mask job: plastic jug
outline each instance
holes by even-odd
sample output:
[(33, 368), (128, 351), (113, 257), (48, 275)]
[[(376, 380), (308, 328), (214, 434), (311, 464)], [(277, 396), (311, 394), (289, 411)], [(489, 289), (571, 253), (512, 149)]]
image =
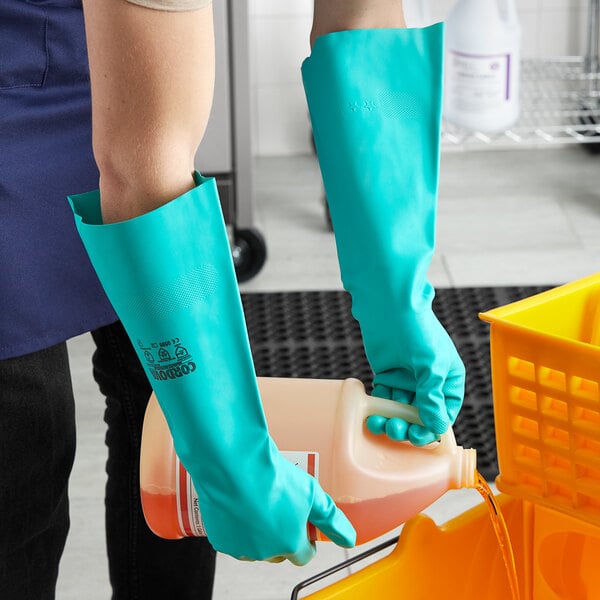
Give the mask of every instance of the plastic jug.
[[(369, 396), (358, 379), (337, 380), (257, 378), (270, 432), (280, 451), (289, 452), (287, 458), (316, 477), (357, 529), (357, 544), (364, 543), (393, 529), (421, 511), (451, 488), (474, 487), (476, 479), (476, 454), (474, 449), (464, 449), (457, 445), (451, 428), (439, 440), (425, 447), (416, 447), (407, 442), (393, 442), (386, 437), (370, 434), (364, 423), (368, 415), (395, 416), (418, 423), (416, 408), (401, 403)], [(166, 421), (154, 394), (147, 407), (142, 435), (140, 480), (143, 511), (149, 527), (155, 534), (168, 539), (205, 535), (197, 497), (191, 479), (177, 458)], [(321, 533), (309, 527), (311, 539), (324, 540)]]
[(450, 12), (446, 21), (444, 117), (447, 122), (466, 129), (487, 132), (495, 132), (507, 129), (517, 121), (520, 112), (519, 91), (521, 33), (514, 0), (458, 0)]

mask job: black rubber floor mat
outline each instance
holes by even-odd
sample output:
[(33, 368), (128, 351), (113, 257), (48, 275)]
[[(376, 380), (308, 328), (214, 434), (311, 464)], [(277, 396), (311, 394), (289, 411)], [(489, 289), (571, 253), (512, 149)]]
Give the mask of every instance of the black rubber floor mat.
[[(256, 369), (259, 376), (283, 377), (336, 378), (356, 377), (365, 383), (367, 390), (371, 390), (372, 374), (364, 353), (359, 327), (352, 315), (349, 295), (341, 290), (328, 292), (245, 293), (242, 297)], [(453, 339), (466, 366), (467, 375), (464, 405), (454, 427), (457, 442), (466, 447), (476, 448), (478, 453), (478, 470), (490, 481), (498, 474), (491, 386), (489, 352), (489, 326), (478, 318), (479, 312), (507, 304), (540, 292), (548, 287), (466, 288), (437, 289), (433, 309)]]

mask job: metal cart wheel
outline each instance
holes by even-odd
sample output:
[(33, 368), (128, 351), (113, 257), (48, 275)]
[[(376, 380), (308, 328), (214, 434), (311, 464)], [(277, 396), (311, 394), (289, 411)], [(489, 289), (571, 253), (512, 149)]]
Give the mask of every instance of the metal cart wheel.
[(233, 233), (232, 255), (236, 274), (239, 283), (247, 281), (256, 275), (262, 268), (266, 260), (267, 253), (265, 240), (260, 232), (254, 228), (249, 228), (245, 229), (235, 229)]

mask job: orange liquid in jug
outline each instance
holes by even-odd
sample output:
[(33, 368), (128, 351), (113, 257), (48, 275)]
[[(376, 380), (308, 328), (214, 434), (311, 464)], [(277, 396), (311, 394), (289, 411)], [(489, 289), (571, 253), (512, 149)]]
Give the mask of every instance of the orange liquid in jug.
[(520, 594), (514, 554), (507, 527), (500, 508), (496, 502), (494, 495), (485, 478), (479, 473), (477, 473), (477, 479), (475, 487), (483, 497), (484, 501), (488, 508), (493, 527), (496, 535), (508, 578), (511, 591), (512, 600), (520, 600)]
[[(365, 543), (390, 531), (392, 527), (401, 525), (430, 504), (432, 498), (441, 496), (445, 490), (439, 483), (405, 492), (357, 502), (336, 502), (337, 506), (341, 509), (355, 527), (357, 534), (357, 545)], [(319, 533), (319, 539), (323, 539)]]
[(177, 539), (183, 537), (177, 516), (178, 512), (177, 505), (177, 498), (175, 492), (165, 493), (156, 492), (156, 493), (141, 489), (141, 496), (142, 504), (145, 513), (152, 516), (151, 520), (153, 524), (155, 534), (168, 539)]
[[(432, 496), (441, 496), (444, 490), (437, 485), (430, 485), (419, 489), (384, 497), (356, 502), (337, 502), (338, 506), (346, 515), (357, 531), (357, 544), (363, 544), (390, 531), (393, 524), (398, 526), (411, 518), (414, 514), (428, 505)], [(165, 493), (151, 492), (142, 488), (141, 493), (143, 509), (151, 519), (156, 534), (167, 539), (176, 539), (190, 534), (181, 531), (181, 526), (177, 518), (178, 510), (176, 493), (172, 491)], [(309, 539), (324, 541), (328, 539), (313, 526), (309, 525)], [(393, 514), (393, 522), (389, 519)]]

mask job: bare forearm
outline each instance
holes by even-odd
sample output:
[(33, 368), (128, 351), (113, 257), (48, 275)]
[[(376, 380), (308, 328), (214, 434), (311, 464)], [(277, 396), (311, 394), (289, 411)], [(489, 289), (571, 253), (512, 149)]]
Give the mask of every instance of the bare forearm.
[(172, 12), (148, 9), (120, 0), (84, 0), (92, 92), (94, 154), (100, 171), (100, 186), (104, 222), (120, 221), (152, 210), (191, 188), (194, 155), (204, 133), (212, 104), (214, 81), (214, 44), (211, 6), (188, 12)]
[(311, 35), (311, 45), (318, 36), (333, 32), (352, 29), (358, 29), (406, 27), (403, 11), (402, 0), (314, 0), (314, 17)]

